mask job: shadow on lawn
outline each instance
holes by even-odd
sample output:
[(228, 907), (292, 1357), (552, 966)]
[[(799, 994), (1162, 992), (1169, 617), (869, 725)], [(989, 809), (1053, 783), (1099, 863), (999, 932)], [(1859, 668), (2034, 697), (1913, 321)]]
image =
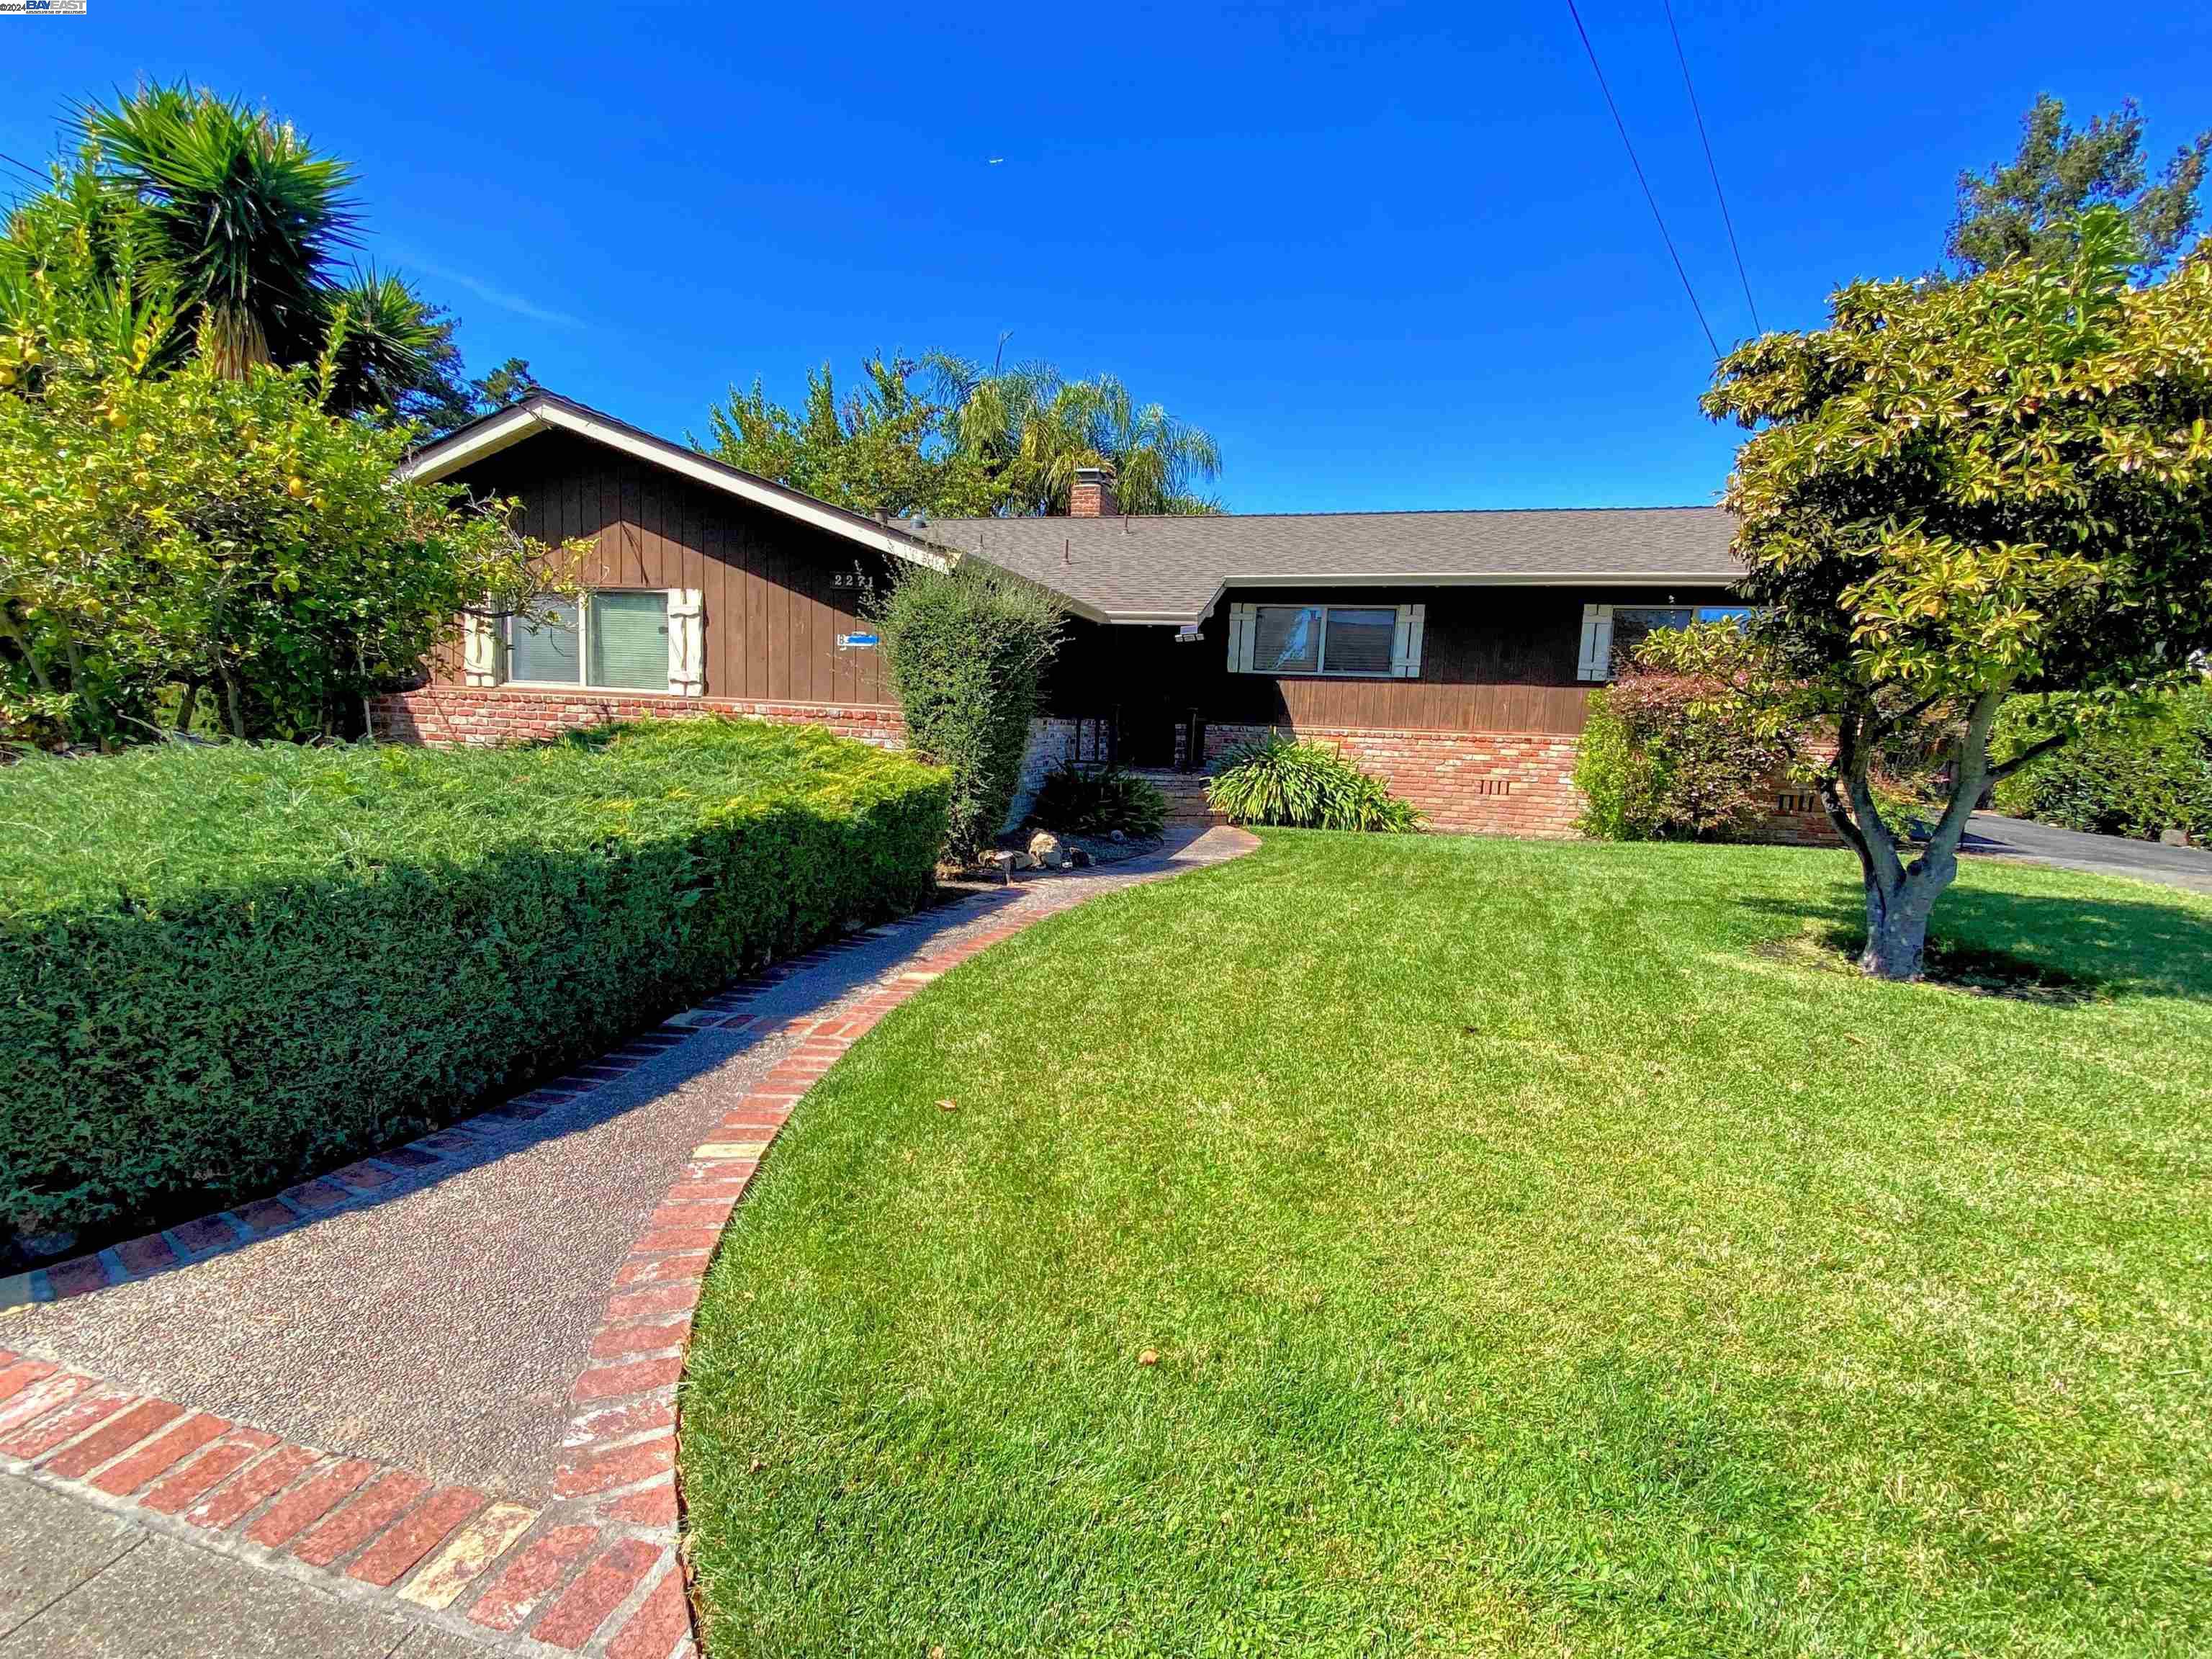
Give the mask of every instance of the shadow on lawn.
[[(2184, 906), (2130, 900), (2090, 900), (1954, 887), (1939, 897), (1930, 929), (1929, 982), (1961, 990), (2061, 1006), (2092, 999), (2144, 996), (2212, 1000), (2212, 922)], [(1819, 959), (1816, 965), (1849, 969), (1865, 939), (1863, 902), (1858, 887), (1838, 884), (1824, 900), (1743, 899), (1743, 908), (1801, 923), (1804, 941), (1796, 955)], [(1787, 938), (1770, 943), (1768, 953), (1792, 954)]]

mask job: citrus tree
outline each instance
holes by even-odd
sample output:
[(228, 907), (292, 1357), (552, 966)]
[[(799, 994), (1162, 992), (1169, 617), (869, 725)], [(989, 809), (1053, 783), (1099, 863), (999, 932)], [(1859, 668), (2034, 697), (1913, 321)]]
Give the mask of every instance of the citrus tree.
[[(1777, 720), (1818, 719), (1828, 739), (1809, 764), (1829, 817), (1860, 860), (1866, 900), (1865, 970), (1891, 979), (1918, 974), (1932, 906), (1956, 874), (1956, 852), (1969, 815), (1988, 786), (2069, 737), (2065, 723), (2014, 751), (1993, 756), (1990, 739), (2007, 699), (2023, 693), (2070, 692), (2076, 709), (2136, 696), (2186, 679), (2212, 640), (2212, 245), (2203, 245), (2157, 282), (2130, 285), (2142, 255), (2124, 215), (2106, 205), (2074, 221), (2063, 257), (2023, 259), (1954, 283), (1860, 283), (1832, 295), (1827, 327), (1765, 336), (1724, 357), (1704, 408), (1752, 428), (1727, 485), (1750, 600), (1764, 607), (1775, 684), (1790, 687)], [(1878, 803), (1870, 772), (1884, 746), (1940, 713), (1956, 721), (1948, 795), (1917, 854)]]
[(106, 746), (154, 735), (158, 709), (187, 727), (204, 694), (234, 736), (297, 738), (358, 729), (362, 696), (412, 671), (458, 611), (526, 606), (544, 549), (510, 532), (501, 503), (473, 503), (460, 488), (397, 477), (408, 436), (328, 410), (337, 349), (316, 365), (285, 369), (249, 365), (234, 379), (202, 354), (163, 374), (161, 349), (173, 313), (158, 272), (118, 285), (56, 279), (51, 271), (24, 277), (10, 331), (0, 337), (0, 735), (38, 743)]

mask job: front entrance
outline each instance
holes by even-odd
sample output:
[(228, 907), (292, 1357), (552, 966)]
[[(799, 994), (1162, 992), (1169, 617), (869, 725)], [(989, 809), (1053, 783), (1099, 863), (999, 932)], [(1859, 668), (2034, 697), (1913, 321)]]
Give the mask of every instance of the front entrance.
[(1115, 758), (1120, 764), (1134, 769), (1194, 770), (1202, 750), (1199, 717), (1195, 708), (1178, 708), (1164, 696), (1125, 702), (1116, 711), (1117, 739)]

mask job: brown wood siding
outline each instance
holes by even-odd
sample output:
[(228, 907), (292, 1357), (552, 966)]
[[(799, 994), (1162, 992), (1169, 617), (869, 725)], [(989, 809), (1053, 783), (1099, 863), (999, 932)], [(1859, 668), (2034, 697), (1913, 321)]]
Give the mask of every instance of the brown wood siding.
[[(518, 528), (550, 544), (588, 538), (590, 552), (556, 564), (586, 586), (605, 588), (696, 588), (702, 593), (707, 696), (876, 707), (893, 705), (879, 651), (838, 649), (838, 634), (872, 630), (860, 611), (864, 590), (837, 583), (855, 572), (878, 584), (887, 574), (884, 558), (848, 540), (566, 434), (545, 434), (479, 463), (459, 477), (476, 495), (516, 498), (522, 503)], [(458, 653), (448, 647), (434, 654), (432, 681), (450, 685), (460, 679)]]
[[(1576, 676), (1585, 603), (1699, 605), (1728, 602), (1725, 592), (1468, 586), (1418, 589), (1232, 590), (1217, 605), (1197, 644), (1176, 644), (1170, 629), (1074, 623), (1047, 691), (1050, 712), (1072, 717), (1136, 714), (1149, 704), (1171, 709), (1179, 718), (1194, 709), (1208, 723), (1375, 730), (1575, 733), (1586, 723), (1589, 685)], [(1271, 676), (1229, 672), (1226, 663), (1229, 606), (1245, 604), (1425, 605), (1425, 635), (1419, 677), (1412, 680)]]

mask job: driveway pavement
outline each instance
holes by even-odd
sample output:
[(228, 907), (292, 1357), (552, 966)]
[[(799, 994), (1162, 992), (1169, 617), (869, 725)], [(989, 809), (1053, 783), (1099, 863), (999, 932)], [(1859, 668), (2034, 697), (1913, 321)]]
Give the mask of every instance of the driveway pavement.
[(2087, 872), (2118, 876), (2212, 894), (2212, 850), (2079, 832), (1984, 811), (1970, 817), (1965, 851), (1974, 855), (2031, 860)]

